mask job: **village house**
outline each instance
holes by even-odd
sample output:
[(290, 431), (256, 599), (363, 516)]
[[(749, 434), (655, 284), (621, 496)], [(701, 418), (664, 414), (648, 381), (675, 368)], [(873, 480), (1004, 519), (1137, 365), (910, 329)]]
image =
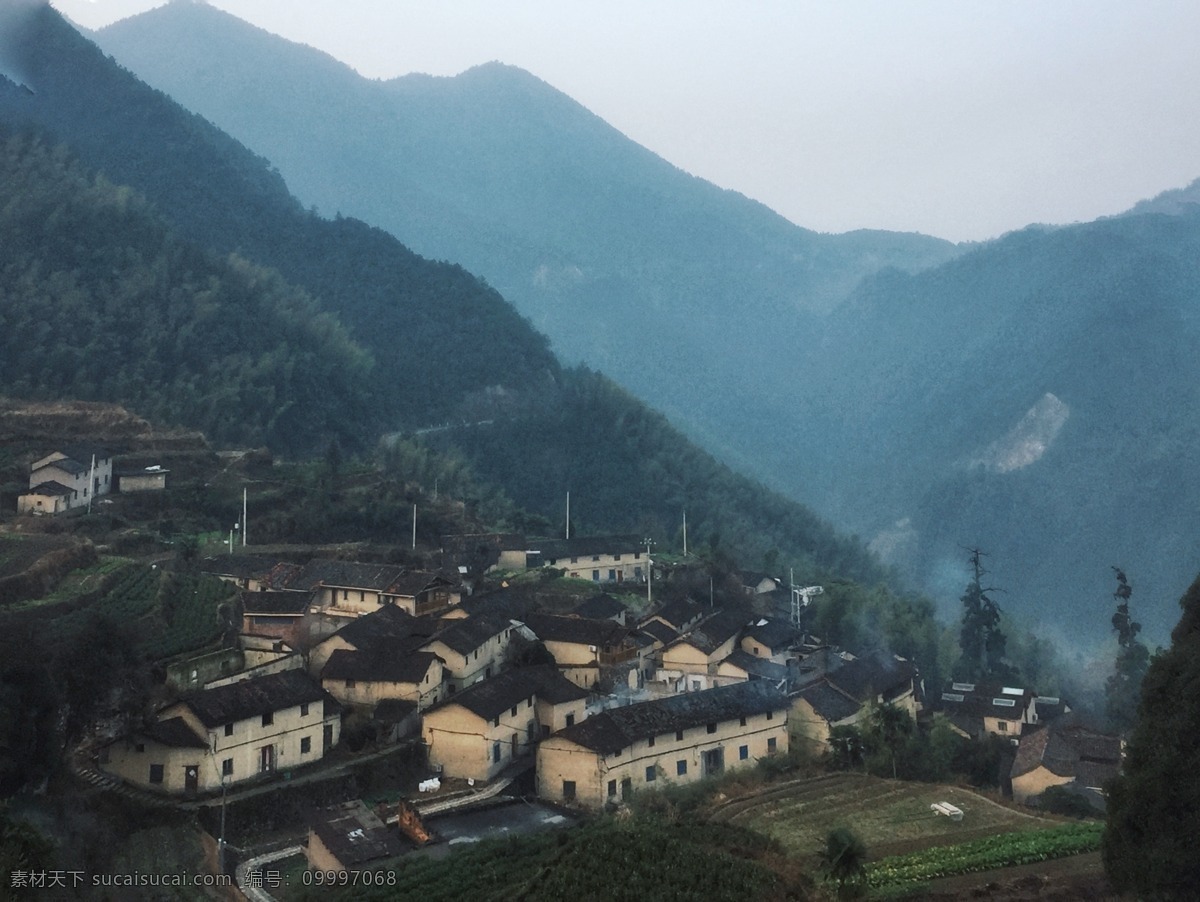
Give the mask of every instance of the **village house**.
[(951, 726), (964, 737), (976, 739), (989, 735), (1002, 736), (1016, 741), (1027, 728), (1038, 723), (1037, 696), (1035, 692), (1023, 688), (956, 682), (941, 694), (940, 706)]
[(539, 666), (515, 669), (475, 684), (424, 712), (422, 729), (430, 764), (448, 776), (488, 781), (544, 737), (583, 719), (588, 693), (565, 678), (552, 666)]
[(782, 588), (782, 582), (778, 579), (759, 572), (749, 571), (742, 571), (741, 578), (743, 591), (749, 595), (759, 595), (772, 593)]
[(401, 855), (407, 850), (398, 832), (388, 828), (380, 818), (361, 801), (353, 800), (316, 811), (310, 816), (310, 827), (305, 849), (309, 870), (331, 873), (376, 869)]
[(610, 594), (602, 593), (593, 596), (578, 605), (570, 612), (570, 616), (593, 620), (612, 620), (623, 626), (627, 624), (627, 607)]
[(664, 683), (674, 692), (705, 690), (714, 686), (719, 664), (733, 652), (749, 617), (745, 612), (734, 610), (719, 610), (686, 633), (663, 648), (660, 654), (661, 662), (654, 676), (654, 681)]
[[(301, 591), (297, 589), (291, 589), (289, 584), (292, 577), (302, 569), (298, 564), (282, 562), (275, 558), (255, 555), (232, 554), (209, 558), (201, 562), (200, 568), (202, 573), (219, 578), (234, 585), (243, 590), (253, 592), (272, 590), (289, 591)], [(311, 592), (305, 592), (306, 598)]]
[(747, 626), (740, 641), (740, 647), (752, 656), (764, 658), (777, 664), (785, 664), (789, 658), (796, 657), (795, 647), (802, 638), (794, 625), (785, 620), (757, 618)]
[(789, 702), (784, 693), (764, 682), (746, 682), (705, 691), (676, 695), (598, 713), (543, 740), (537, 751), (537, 793), (543, 799), (595, 808), (615, 799), (627, 799), (633, 792), (657, 788), (668, 783), (687, 783), (753, 764), (763, 757), (788, 751), (787, 721)]
[(401, 657), (419, 650), (435, 633), (444, 628), (443, 622), (432, 618), (416, 618), (397, 607), (389, 605), (351, 621), (332, 634), (313, 645), (308, 652), (308, 672), (315, 678), (320, 679), (324, 666), (336, 650), (356, 651), (381, 656), (385, 655)]
[(166, 487), (166, 478), (170, 471), (159, 465), (152, 465), (144, 467), (123, 466), (113, 470), (114, 490), (120, 493), (129, 493), (149, 491), (164, 491)]
[(321, 686), (344, 706), (371, 712), (384, 700), (398, 700), (411, 703), (417, 710), (423, 710), (441, 700), (443, 692), (443, 664), (438, 656), (430, 652), (415, 652), (400, 654), (340, 649), (333, 651), (321, 671)]
[(1062, 786), (1084, 797), (1097, 810), (1103, 811), (1105, 803), (1104, 786), (1120, 772), (1123, 751), (1120, 737), (1097, 732), (1080, 725), (1058, 720), (1047, 725), (1035, 727), (1020, 738), (1010, 773), (1013, 798), (1020, 803), (1030, 803), (1052, 786)]
[(30, 467), (29, 492), (18, 497), (18, 513), (51, 514), (85, 506), (96, 497), (110, 493), (113, 489), (113, 471), (111, 453), (100, 446), (80, 445), (67, 447), (57, 450), (34, 462)]
[(486, 612), (469, 618), (442, 621), (440, 629), (421, 646), (422, 650), (434, 653), (444, 662), (445, 680), (448, 692), (454, 693), (500, 672), (504, 665), (505, 658), (514, 628), (513, 621), (499, 613)]
[(313, 559), (289, 580), (290, 587), (313, 590), (313, 604), (327, 616), (349, 618), (374, 612), (385, 606), (394, 606), (413, 616), (421, 616), (448, 608), (461, 600), (461, 589), (457, 580), (438, 573), (411, 570), (399, 566), (319, 559)]
[(150, 728), (102, 747), (98, 765), (105, 772), (133, 784), (170, 794), (204, 793), (319, 761), (339, 741), (341, 720), (339, 705), (302, 671), (293, 670), (193, 692), (159, 711)]
[(567, 576), (601, 583), (644, 582), (647, 572), (644, 544), (630, 537), (586, 537), (542, 542), (538, 545), (543, 566), (564, 570)]
[(563, 675), (583, 688), (593, 688), (599, 680), (602, 670), (631, 660), (638, 655), (638, 646), (630, 640), (629, 631), (614, 620), (594, 620), (571, 616), (559, 616), (544, 614), (529, 614), (523, 622), (545, 646), (554, 659)]
[(911, 662), (894, 656), (878, 655), (852, 659), (836, 666), (829, 662), (821, 675), (792, 693), (792, 741), (803, 743), (816, 753), (827, 749), (830, 732), (837, 727), (857, 724), (875, 707), (889, 705), (905, 711), (915, 721), (918, 707), (916, 669)]
[(792, 675), (787, 665), (775, 662), (769, 658), (756, 657), (739, 648), (718, 664), (713, 681), (715, 685), (728, 685), (732, 683), (753, 680), (764, 680), (783, 689), (787, 690), (792, 679)]
[(707, 614), (711, 614), (711, 609), (700, 605), (690, 599), (683, 598), (668, 602), (653, 613), (643, 618), (640, 624), (640, 628), (644, 629), (654, 623), (659, 623), (681, 634), (692, 628)]
[(294, 647), (303, 646), (309, 634), (308, 619), (312, 593), (274, 590), (243, 591), (239, 594), (242, 617), (241, 632), (246, 635), (282, 639)]

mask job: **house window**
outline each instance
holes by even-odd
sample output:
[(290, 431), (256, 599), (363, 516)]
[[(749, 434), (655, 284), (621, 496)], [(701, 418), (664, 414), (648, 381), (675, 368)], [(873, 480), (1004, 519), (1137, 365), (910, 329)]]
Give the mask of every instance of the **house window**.
[(576, 785), (575, 781), (564, 780), (562, 786), (562, 796), (565, 801), (574, 801), (576, 797)]
[(513, 705), (510, 711), (510, 716), (516, 717), (517, 713), (517, 709), (518, 710), (516, 705)]
[(675, 734), (676, 741), (682, 741), (684, 737), (684, 730), (677, 730)]
[(592, 580), (598, 582), (600, 581), (600, 571), (597, 569), (592, 569)]
[(309, 712), (309, 703), (302, 703), (300, 707), (300, 716), (308, 716)]
[(777, 740), (774, 736), (767, 739), (767, 748), (768, 754), (774, 754), (777, 749)]
[(575, 564), (573, 563), (578, 563), (578, 557), (573, 555), (570, 559), (570, 563)]
[(639, 560), (640, 558), (640, 552), (634, 552), (633, 556), (634, 560)]
[(222, 776), (233, 776), (233, 758), (227, 758), (222, 760)]
[(650, 736), (647, 741), (647, 748), (654, 747), (656, 739), (654, 736)]
[(676, 764), (676, 771), (678, 776), (683, 776), (687, 774), (688, 764), (686, 759), (679, 759)]
[(624, 749), (620, 748), (619, 748), (613, 753), (613, 757), (619, 757)]
[(500, 717), (498, 716), (494, 718), (492, 723), (493, 727), (498, 727), (500, 724)]
[(600, 561), (600, 555), (593, 555), (592, 559), (594, 563)]
[(999, 732), (1007, 732), (1008, 728), (1008, 725), (1006, 721), (998, 721), (998, 728)]
[(134, 750), (138, 753), (145, 753), (145, 743), (137, 743)]
[(657, 773), (657, 767), (653, 766), (647, 766), (645, 770), (645, 779), (647, 783), (654, 782), (656, 781)]
[(268, 712), (263, 714), (261, 720), (262, 726), (269, 726), (273, 724), (273, 712)]
[(152, 764), (149, 768), (149, 782), (152, 784), (162, 784), (164, 777), (164, 766), (161, 764)]
[(769, 710), (766, 714), (766, 720), (771, 721), (769, 720), (773, 720), (774, 712)]
[(714, 734), (717, 729), (716, 723), (710, 723), (706, 725), (706, 732), (709, 734)]
[(348, 590), (344, 589), (342, 591), (342, 599), (344, 600), (348, 600)]
[(608, 574), (608, 581), (616, 581), (616, 569), (609, 569)]
[(573, 726), (575, 722), (575, 715), (572, 713), (567, 713), (565, 720), (565, 725), (568, 727)]
[(747, 724), (747, 719), (745, 716), (741, 716), (740, 719), (740, 726), (745, 727)]
[(526, 704), (527, 705), (527, 709), (532, 708), (533, 704), (533, 697), (528, 698)]
[(748, 745), (741, 745), (739, 748), (739, 760), (747, 760), (749, 756), (748, 749)]
[(301, 754), (308, 754), (311, 750), (311, 738), (306, 736), (301, 738), (300, 749)]
[(608, 783), (608, 796), (611, 798), (615, 797), (617, 792), (617, 787), (616, 780), (610, 780)]
[(493, 742), (492, 757), (494, 763), (498, 763), (501, 759), (501, 742), (497, 741)]
[(355, 688), (356, 684), (356, 681), (352, 679), (346, 679), (345, 682), (345, 687), (349, 689), (351, 688)]
[(618, 553), (613, 556), (615, 561), (619, 562), (620, 560), (621, 562), (622, 554)]

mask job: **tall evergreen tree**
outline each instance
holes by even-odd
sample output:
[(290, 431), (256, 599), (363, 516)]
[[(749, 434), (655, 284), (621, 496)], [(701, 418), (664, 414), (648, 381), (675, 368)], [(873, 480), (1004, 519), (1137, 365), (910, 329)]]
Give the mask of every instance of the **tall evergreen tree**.
[(1106, 682), (1107, 715), (1110, 728), (1122, 733), (1126, 733), (1134, 726), (1141, 685), (1149, 663), (1150, 656), (1147, 646), (1136, 638), (1141, 629), (1141, 624), (1133, 620), (1130, 614), (1129, 605), (1132, 589), (1124, 571), (1114, 565), (1113, 569), (1119, 586), (1112, 594), (1118, 605), (1111, 622), (1117, 634), (1118, 648), (1113, 672)]
[(1008, 679), (1012, 674), (1012, 669), (1005, 660), (1007, 638), (1000, 626), (1000, 608), (988, 593), (996, 590), (983, 587), (982, 580), (987, 571), (982, 566), (983, 551), (974, 547), (970, 552), (969, 562), (972, 570), (972, 577), (962, 597), (963, 613), (960, 635), (960, 657), (954, 668), (954, 677), (960, 681), (980, 682), (992, 679)]
[(1195, 849), (1195, 838), (1200, 832), (1200, 577), (1181, 598), (1182, 617), (1172, 634), (1171, 649), (1152, 658), (1143, 681), (1137, 721), (1128, 743), (1122, 773), (1109, 787), (1106, 830), (1103, 841), (1103, 858), (1109, 878), (1118, 889), (1145, 899), (1193, 899), (1200, 884), (1200, 858)]

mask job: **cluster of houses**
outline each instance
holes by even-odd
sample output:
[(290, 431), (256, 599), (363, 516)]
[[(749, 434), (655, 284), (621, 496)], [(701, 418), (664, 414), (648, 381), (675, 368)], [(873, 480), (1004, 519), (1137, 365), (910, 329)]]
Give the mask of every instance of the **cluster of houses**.
[(168, 471), (157, 464), (146, 467), (114, 466), (113, 453), (106, 448), (92, 445), (63, 446), (33, 462), (30, 468), (29, 491), (18, 497), (17, 513), (40, 514), (55, 514), (81, 507), (86, 507), (97, 498), (113, 492), (131, 492), (160, 490), (165, 488)]
[[(569, 611), (548, 614), (509, 590), (469, 593), (456, 575), (391, 565), (315, 559), (303, 565), (262, 557), (230, 556), (204, 562), (208, 572), (239, 586), (242, 614), (241, 648), (176, 666), (173, 679), (183, 693), (143, 729), (110, 742), (100, 751), (100, 768), (133, 784), (174, 794), (205, 793), (320, 761), (337, 744), (350, 717), (374, 726), (376, 737), (423, 742), (431, 769), (442, 777), (489, 783), (516, 765), (534, 765), (538, 796), (556, 802), (596, 808), (668, 782), (685, 783), (746, 766), (795, 746), (821, 752), (835, 727), (860, 723), (878, 705), (894, 705), (916, 718), (925, 705), (919, 673), (912, 662), (890, 655), (855, 656), (813, 641), (788, 620), (757, 615), (750, 604), (719, 609), (684, 599), (661, 605), (636, 618), (616, 597), (600, 593)], [(942, 694), (939, 707), (963, 736), (1000, 735), (1018, 742), (1012, 772), (1014, 795), (1023, 801), (1057, 784), (1097, 787), (1119, 767), (1120, 749), (1104, 737), (1067, 724), (1065, 704), (1022, 689), (955, 683)], [(603, 583), (636, 580), (641, 558), (617, 559), (618, 552), (601, 567)], [(609, 578), (618, 563), (632, 568)]]

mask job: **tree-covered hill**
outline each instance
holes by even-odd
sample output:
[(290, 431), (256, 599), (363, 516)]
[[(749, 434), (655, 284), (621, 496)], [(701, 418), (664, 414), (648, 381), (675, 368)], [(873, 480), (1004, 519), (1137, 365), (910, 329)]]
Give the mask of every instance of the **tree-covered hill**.
[(0, 383), (6, 393), (27, 398), (121, 401), (156, 422), (199, 428), (216, 441), (265, 443), (285, 451), (311, 451), (334, 439), (354, 447), (371, 428), (372, 361), (332, 316), (320, 312), (310, 298), (273, 273), (237, 257), (221, 259), (175, 237), (132, 190), (89, 175), (60, 148), (52, 151), (34, 135), (14, 133), (0, 125)]
[(558, 369), (545, 340), (494, 291), (456, 265), (426, 261), (384, 233), (350, 219), (325, 220), (303, 209), (268, 163), (196, 115), (187, 112), (113, 63), (46, 4), (19, 0), (0, 9), (0, 69), (24, 83), (0, 79), (0, 121), (35, 124), (66, 144), (86, 165), (116, 184), (129, 185), (141, 192), (181, 236), (224, 254), (233, 253), (280, 271), (337, 316), (376, 361), (377, 414), (392, 427), (423, 425), (457, 415), (465, 402), (477, 409), (479, 399), (494, 396), (499, 388), (512, 392), (540, 390)]
[[(315, 309), (342, 323), (351, 343), (367, 351), (374, 363), (356, 398), (341, 397), (342, 372), (330, 379), (329, 405), (346, 416), (338, 427), (358, 433), (365, 443), (394, 431), (411, 432), (427, 424), (468, 421), (494, 431), (490, 448), (464, 429), (430, 433), (460, 440), (479, 470), (517, 505), (549, 517), (548, 493), (557, 496), (560, 482), (600, 489), (586, 524), (599, 533), (636, 522), (671, 524), (681, 499), (695, 515), (729, 527), (714, 527), (729, 554), (775, 548), (781, 564), (792, 561), (827, 571), (850, 567), (845, 575), (874, 579), (879, 572), (855, 543), (841, 539), (812, 513), (722, 469), (656, 415), (602, 380), (562, 372), (544, 339), (494, 291), (457, 266), (423, 260), (389, 235), (351, 219), (325, 220), (298, 207), (263, 161), (108, 60), (46, 5), (7, 6), (0, 14), (5, 70), (25, 84), (0, 79), (0, 122), (47, 129), (86, 165), (117, 184), (127, 181), (145, 198), (179, 236), (244, 261), (234, 265), (286, 294), (285, 283), (303, 287)], [(254, 420), (242, 420), (234, 407), (222, 405), (211, 415), (226, 418), (218, 435), (252, 440)], [(125, 344), (116, 345), (109, 368), (135, 370), (140, 364), (123, 360)], [(207, 407), (197, 405), (173, 416), (186, 425)], [(58, 241), (78, 241), (80, 233), (72, 224)], [(158, 385), (154, 383), (127, 389), (149, 395)], [(68, 388), (45, 385), (44, 398)], [(219, 399), (231, 399), (237, 387), (228, 385)], [(663, 525), (663, 539), (673, 537), (673, 527)], [(258, 270), (270, 265), (280, 277)]]

